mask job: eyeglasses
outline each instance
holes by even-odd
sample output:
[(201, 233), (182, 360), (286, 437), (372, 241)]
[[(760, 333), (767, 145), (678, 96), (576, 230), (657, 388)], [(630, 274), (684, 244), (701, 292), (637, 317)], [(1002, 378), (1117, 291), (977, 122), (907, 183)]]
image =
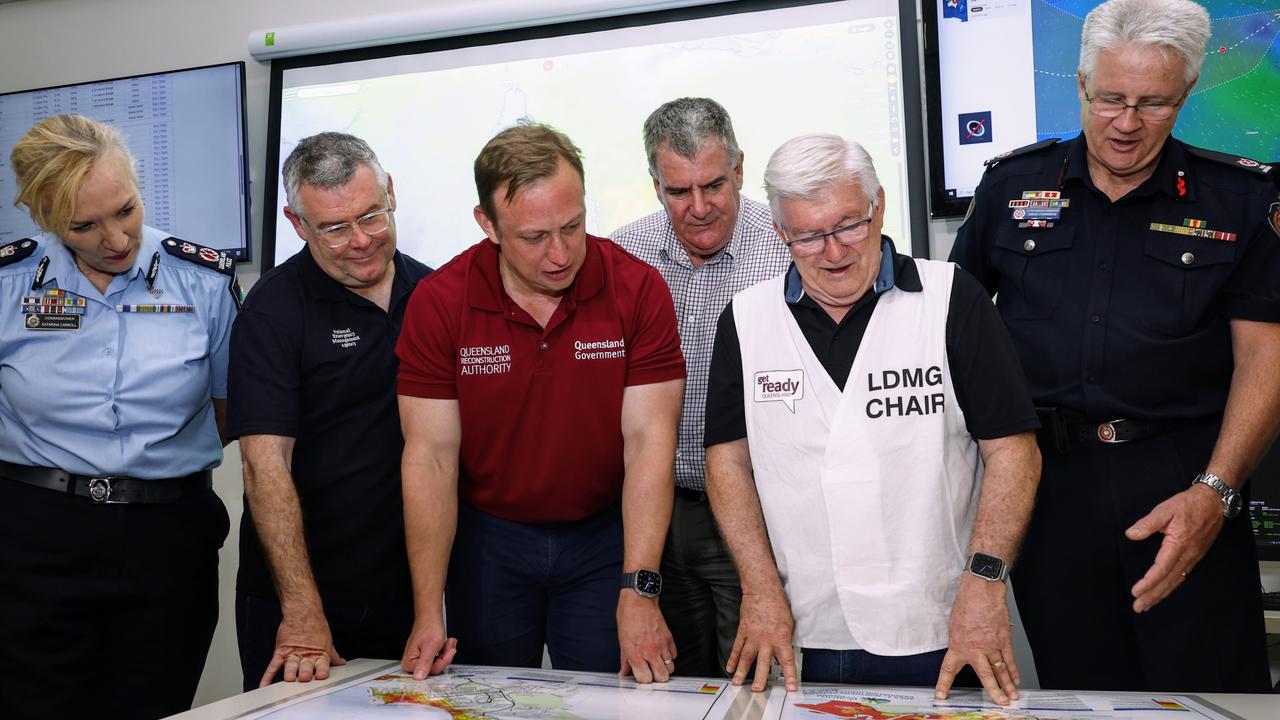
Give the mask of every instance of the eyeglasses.
[(1168, 120), (1183, 103), (1183, 99), (1174, 103), (1160, 102), (1146, 102), (1130, 105), (1119, 99), (1111, 98), (1090, 98), (1086, 90), (1085, 99), (1092, 114), (1102, 118), (1112, 118), (1119, 117), (1128, 109), (1133, 108), (1139, 117), (1145, 120), (1159, 121)]
[(363, 233), (369, 236), (378, 236), (386, 233), (392, 224), (394, 208), (389, 207), (365, 214), (353, 222), (341, 223), (320, 228), (311, 227), (308, 222), (309, 230), (321, 243), (331, 250), (341, 249), (350, 243), (353, 237), (353, 230), (357, 225)]
[(866, 240), (869, 235), (871, 222), (874, 216), (874, 206), (867, 218), (833, 229), (828, 232), (816, 234), (800, 238), (786, 240), (784, 244), (796, 257), (805, 257), (815, 255), (823, 252), (827, 237), (832, 237), (844, 246), (850, 246)]

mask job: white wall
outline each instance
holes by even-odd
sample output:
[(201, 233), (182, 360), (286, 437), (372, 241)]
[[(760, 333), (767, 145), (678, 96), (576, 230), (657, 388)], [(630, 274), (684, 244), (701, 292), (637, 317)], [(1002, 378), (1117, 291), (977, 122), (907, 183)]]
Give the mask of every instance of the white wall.
[[(246, 37), (250, 30), (446, 4), (453, 0), (371, 0), (357, 5), (348, 0), (20, 0), (0, 5), (0, 93), (239, 60), (246, 61), (247, 108), (255, 262), (239, 270), (245, 290), (256, 280), (260, 243), (269, 81), (269, 66), (256, 62), (247, 54)], [(223, 467), (215, 475), (215, 487), (225, 501), (232, 518), (232, 530), (221, 553), (221, 619), (195, 704), (201, 704), (239, 692), (240, 676), (234, 633), (234, 590), (241, 497), (238, 444), (228, 447)], [(934, 258), (947, 256), (958, 223), (954, 221), (930, 222), (931, 248)], [(1019, 660), (1024, 673), (1035, 684), (1030, 658), (1022, 643)]]

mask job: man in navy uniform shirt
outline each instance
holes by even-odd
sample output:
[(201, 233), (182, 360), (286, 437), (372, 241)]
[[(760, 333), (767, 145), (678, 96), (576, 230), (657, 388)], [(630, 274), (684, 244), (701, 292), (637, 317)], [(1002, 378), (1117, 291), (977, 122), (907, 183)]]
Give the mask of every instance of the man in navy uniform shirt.
[(1112, 0), (1091, 12), (1084, 24), (1078, 79), (1083, 134), (1066, 142), (1044, 141), (992, 160), (950, 255), (993, 293), (1018, 350), (1041, 415), (1044, 467), (1038, 500), (1013, 579), (1041, 685), (1052, 688), (1256, 692), (1270, 690), (1257, 568), (1248, 514), (1246, 481), (1275, 434), (1280, 416), (1280, 201), (1267, 164), (1192, 147), (1170, 137), (1178, 113), (1196, 82), (1209, 29), (1208, 12), (1188, 0)]
[(392, 182), (365, 141), (341, 133), (322, 133), (299, 141), (282, 168), (288, 202), (284, 212), (307, 247), (261, 278), (249, 295), (231, 338), (230, 395), (236, 399), (229, 420), (229, 435), (240, 438), (246, 498), (237, 593), (237, 630), (245, 690), (269, 683), (282, 670), (285, 681), (327, 678), (329, 666), (349, 657), (397, 658), (414, 619), (404, 539), (399, 464), (402, 445), (394, 383), (398, 364), (394, 352), (409, 295), (430, 269), (396, 250), (395, 194)]

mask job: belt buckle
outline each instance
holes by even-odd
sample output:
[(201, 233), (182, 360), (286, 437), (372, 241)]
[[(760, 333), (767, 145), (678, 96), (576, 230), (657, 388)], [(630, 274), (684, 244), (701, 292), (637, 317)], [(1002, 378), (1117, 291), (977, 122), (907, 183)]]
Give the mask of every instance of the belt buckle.
[(1115, 419), (1103, 423), (1098, 426), (1096, 430), (1096, 434), (1099, 441), (1108, 444), (1118, 444), (1127, 442), (1127, 440), (1118, 438), (1117, 424), (1125, 422), (1123, 419)]
[(119, 504), (124, 501), (115, 501), (111, 500), (112, 489), (111, 482), (114, 476), (91, 477), (88, 482), (88, 491), (91, 501), (95, 504)]

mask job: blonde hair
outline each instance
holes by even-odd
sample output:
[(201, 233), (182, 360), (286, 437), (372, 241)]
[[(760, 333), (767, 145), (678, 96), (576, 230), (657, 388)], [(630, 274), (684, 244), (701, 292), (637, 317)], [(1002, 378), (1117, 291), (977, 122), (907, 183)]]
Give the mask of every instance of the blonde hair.
[(117, 152), (124, 162), (132, 183), (136, 187), (135, 162), (119, 130), (86, 117), (77, 115), (57, 115), (45, 119), (28, 130), (13, 148), (10, 159), (16, 177), (18, 190), (14, 203), (15, 207), (25, 206), (33, 221), (45, 231), (61, 235), (69, 229), (75, 206), (75, 199), (94, 163), (100, 158)]

